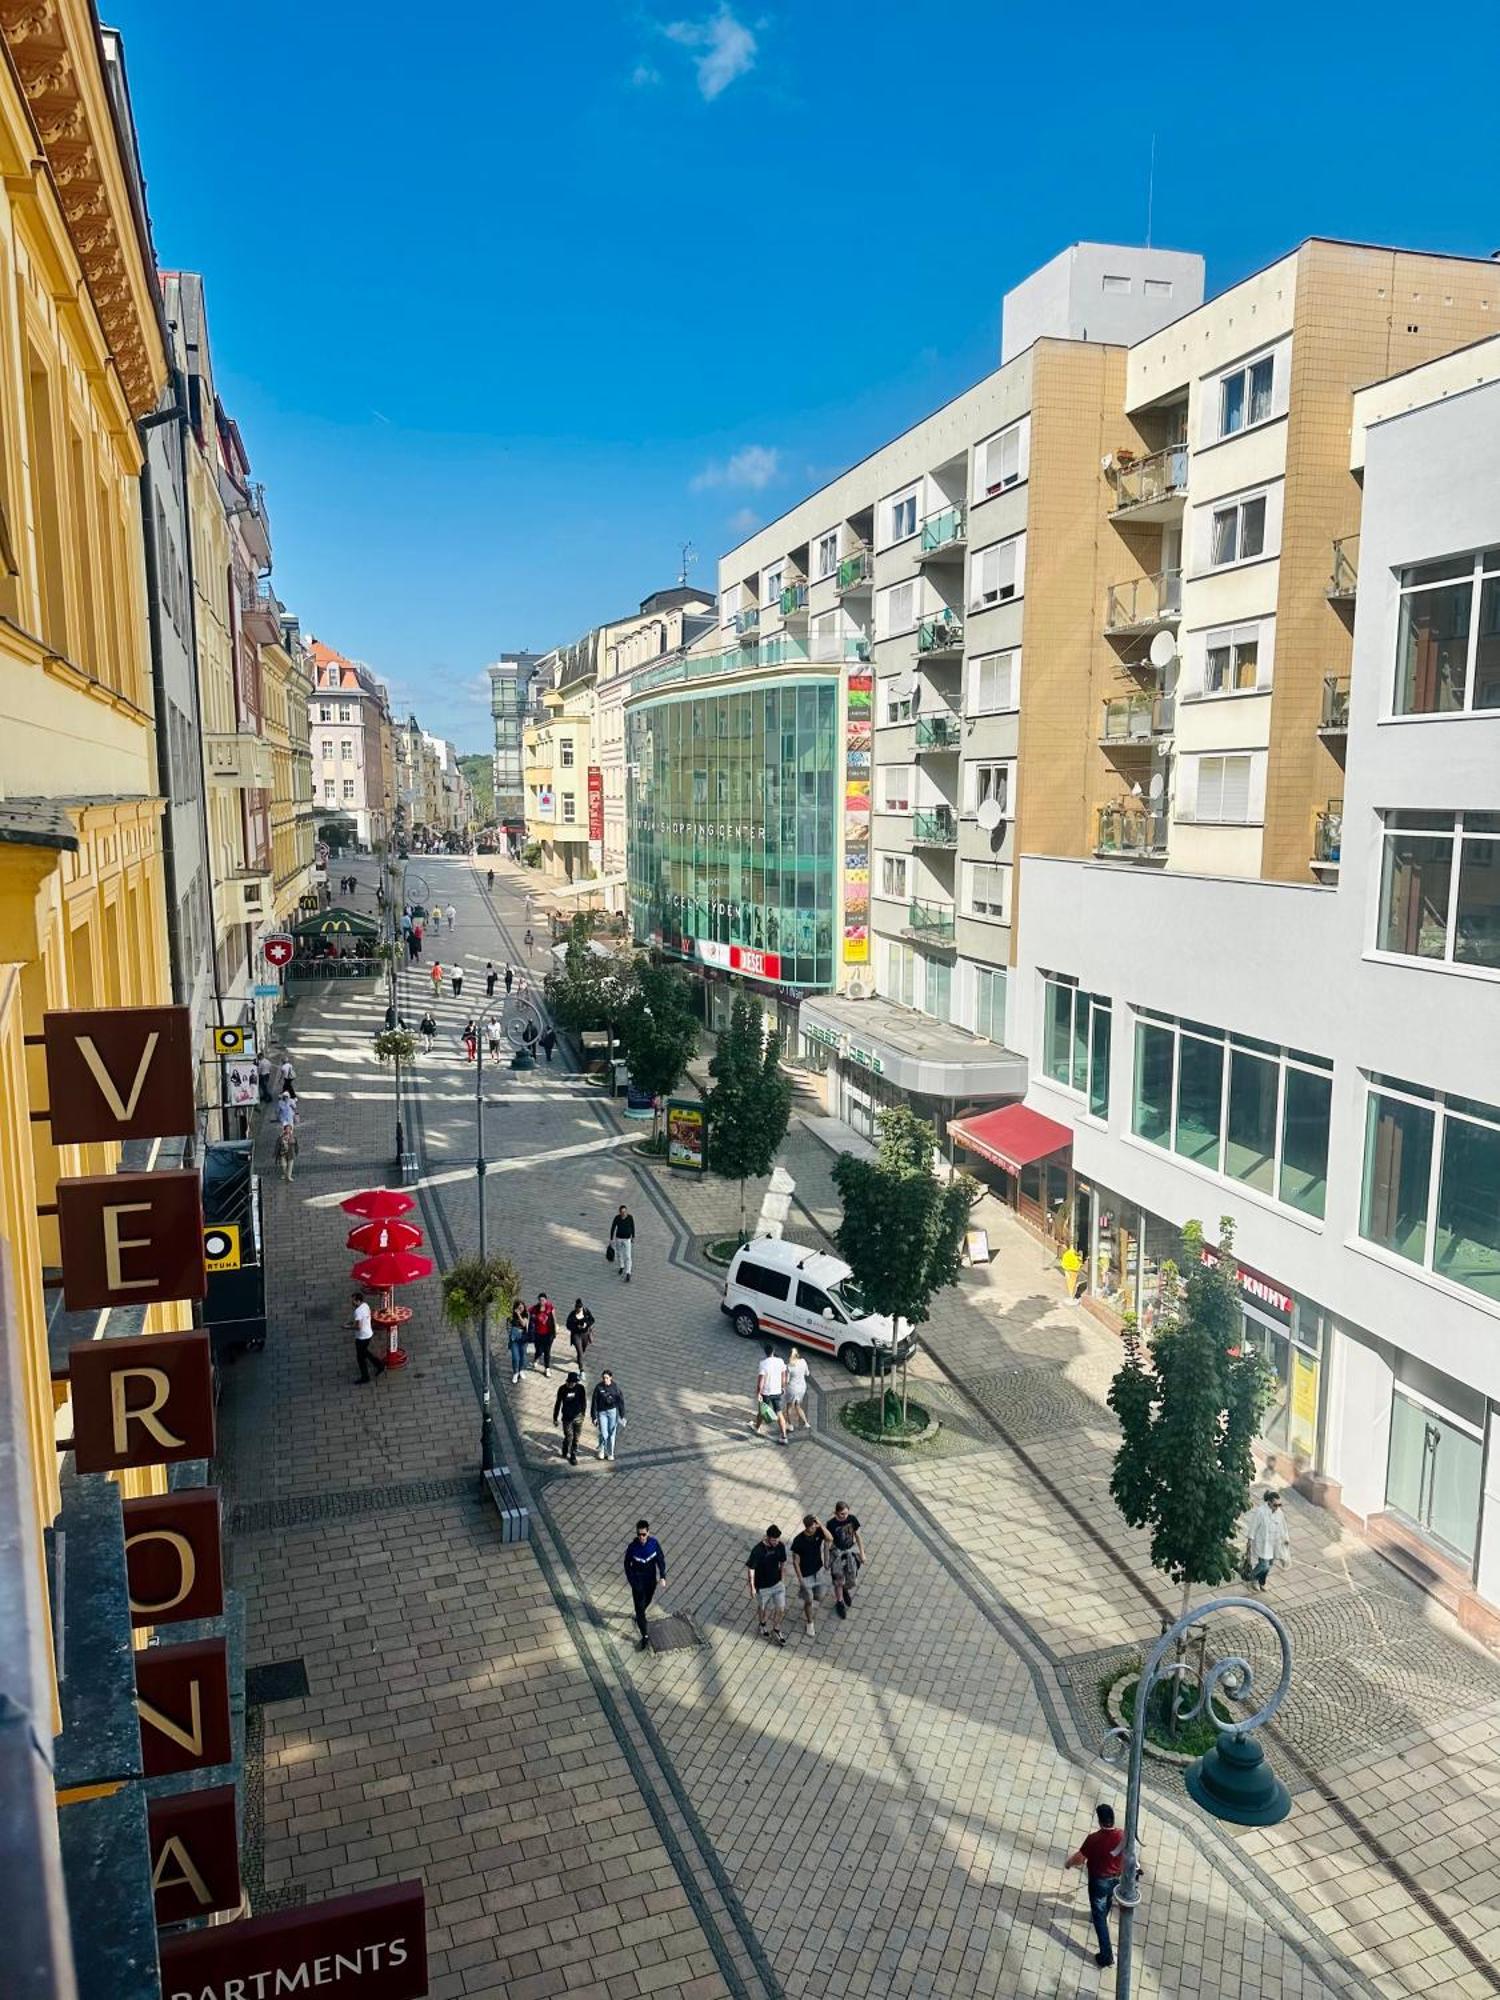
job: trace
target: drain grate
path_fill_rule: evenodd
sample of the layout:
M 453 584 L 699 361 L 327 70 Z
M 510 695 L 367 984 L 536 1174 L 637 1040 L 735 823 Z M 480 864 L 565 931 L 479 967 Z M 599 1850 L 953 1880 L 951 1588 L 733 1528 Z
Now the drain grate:
M 704 1639 L 689 1616 L 682 1614 L 674 1614 L 649 1621 L 648 1626 L 651 1648 L 655 1652 L 668 1652 L 704 1646 Z
M 301 1658 L 246 1667 L 245 1698 L 248 1707 L 262 1706 L 277 1702 L 307 1698 L 310 1690 L 305 1664 Z

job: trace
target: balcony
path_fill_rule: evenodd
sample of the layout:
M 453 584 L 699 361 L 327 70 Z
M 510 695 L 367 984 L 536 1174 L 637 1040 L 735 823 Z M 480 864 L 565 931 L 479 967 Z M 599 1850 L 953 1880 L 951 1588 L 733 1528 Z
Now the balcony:
M 933 562 L 960 558 L 964 550 L 967 538 L 967 509 L 961 504 L 955 504 L 924 517 L 920 525 L 918 562 Z
M 760 611 L 756 606 L 736 612 L 732 617 L 731 624 L 733 631 L 740 636 L 758 631 L 760 623 Z
M 1341 798 L 1332 800 L 1314 816 L 1312 867 L 1320 871 L 1335 871 L 1340 867 L 1342 830 L 1343 802 Z
M 759 658 L 762 665 L 772 666 L 807 663 L 811 656 L 807 640 L 791 633 L 783 632 L 766 636 L 760 641 Z
M 1147 811 L 1134 801 L 1126 801 L 1100 807 L 1097 816 L 1095 854 L 1105 858 L 1153 859 L 1165 857 L 1167 849 L 1167 822 L 1165 814 Z
M 1189 449 L 1184 442 L 1145 457 L 1118 464 L 1115 471 L 1115 503 L 1111 512 L 1114 517 L 1128 516 L 1136 521 L 1171 520 L 1181 514 L 1188 480 Z
M 261 645 L 275 644 L 281 639 L 281 608 L 274 594 L 254 583 L 246 583 L 241 594 L 242 625 L 247 635 Z
M 962 619 L 952 612 L 945 612 L 937 616 L 920 620 L 917 636 L 917 652 L 920 657 L 931 659 L 962 656 L 964 629 Z
M 794 617 L 806 609 L 808 601 L 808 586 L 804 580 L 790 584 L 782 589 L 778 600 L 780 615 L 785 619 Z
M 1350 680 L 1349 675 L 1329 675 L 1324 677 L 1318 735 L 1326 740 L 1347 736 L 1349 718 Z
M 909 906 L 907 922 L 904 928 L 905 934 L 929 945 L 952 946 L 955 941 L 956 926 L 954 909 L 951 904 L 941 904 L 927 901 L 913 900 Z
M 1177 623 L 1181 613 L 1182 572 L 1172 569 L 1109 586 L 1105 622 L 1106 633 L 1131 634 L 1151 631 Z
M 1148 745 L 1156 738 L 1172 734 L 1175 726 L 1175 697 L 1167 694 L 1150 695 L 1138 694 L 1105 700 L 1099 741 L 1107 747 L 1136 744 Z
M 206 732 L 203 739 L 206 774 L 211 782 L 242 789 L 271 789 L 273 785 L 273 759 L 270 744 L 250 732 Z
M 230 925 L 244 924 L 256 926 L 270 918 L 273 912 L 273 886 L 270 872 L 246 869 L 236 872 L 218 886 L 217 895 L 222 899 L 219 906 L 223 918 Z
M 1333 543 L 1331 571 L 1325 594 L 1331 603 L 1353 603 L 1356 596 L 1358 563 L 1359 534 L 1336 539 Z
M 912 840 L 914 846 L 945 848 L 956 848 L 958 831 L 956 814 L 951 807 L 944 805 L 932 809 L 916 812 L 913 817 Z
M 863 547 L 845 556 L 839 563 L 835 575 L 835 589 L 840 597 L 869 590 L 873 579 L 873 555 L 867 547 Z
M 924 751 L 941 752 L 957 752 L 961 746 L 962 724 L 959 716 L 946 712 L 940 712 L 935 714 L 919 715 L 916 720 L 915 748 L 919 754 Z
M 837 635 L 815 632 L 810 639 L 808 656 L 814 663 L 868 663 L 871 657 L 870 639 L 863 634 Z

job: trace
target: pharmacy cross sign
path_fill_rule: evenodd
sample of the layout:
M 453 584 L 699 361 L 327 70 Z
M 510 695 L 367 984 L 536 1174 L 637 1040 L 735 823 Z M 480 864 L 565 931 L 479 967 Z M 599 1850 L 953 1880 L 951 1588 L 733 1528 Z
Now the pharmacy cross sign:
M 294 953 L 294 941 L 291 936 L 284 934 L 272 934 L 265 939 L 263 945 L 264 955 L 268 963 L 277 968 L 283 968 L 290 963 Z

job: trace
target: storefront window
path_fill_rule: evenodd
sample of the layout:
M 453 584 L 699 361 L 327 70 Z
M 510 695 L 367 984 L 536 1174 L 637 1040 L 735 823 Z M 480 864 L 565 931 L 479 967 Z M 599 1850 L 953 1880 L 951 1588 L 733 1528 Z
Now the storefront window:
M 1107 1189 L 1096 1186 L 1093 1205 L 1092 1290 L 1095 1296 L 1120 1318 L 1136 1309 L 1139 1247 L 1138 1210 Z
M 1163 1266 L 1170 1261 L 1181 1274 L 1184 1252 L 1181 1232 L 1160 1217 L 1147 1213 L 1142 1218 L 1142 1249 L 1139 1302 L 1138 1310 L 1142 1327 L 1149 1332 L 1154 1326 L 1159 1315 L 1161 1284 Z
M 1398 1389 L 1393 1393 L 1386 1504 L 1467 1563 L 1473 1560 L 1477 1539 L 1483 1467 L 1483 1447 L 1480 1437 L 1435 1409 Z
M 1132 1131 L 1138 1136 L 1160 1145 L 1169 1145 L 1172 1123 L 1175 1040 L 1172 1029 L 1138 1018 L 1135 1033 L 1135 1083 L 1132 1116 Z

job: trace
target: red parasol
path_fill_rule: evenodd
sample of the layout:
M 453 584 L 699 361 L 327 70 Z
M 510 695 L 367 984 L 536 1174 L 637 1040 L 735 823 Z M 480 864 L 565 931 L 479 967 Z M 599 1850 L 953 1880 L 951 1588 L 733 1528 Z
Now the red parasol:
M 431 1275 L 434 1268 L 433 1260 L 405 1249 L 391 1249 L 378 1252 L 354 1266 L 351 1274 L 356 1283 L 383 1290 L 408 1284 Z
M 375 1189 L 365 1191 L 342 1202 L 341 1206 L 346 1212 L 374 1220 L 390 1220 L 405 1214 L 415 1207 L 414 1198 L 406 1193 L 388 1189 Z
M 398 1221 L 370 1221 L 351 1230 L 347 1239 L 347 1248 L 366 1253 L 417 1249 L 423 1242 L 423 1232 L 417 1225 Z

